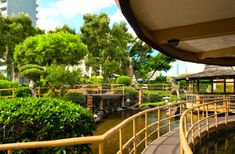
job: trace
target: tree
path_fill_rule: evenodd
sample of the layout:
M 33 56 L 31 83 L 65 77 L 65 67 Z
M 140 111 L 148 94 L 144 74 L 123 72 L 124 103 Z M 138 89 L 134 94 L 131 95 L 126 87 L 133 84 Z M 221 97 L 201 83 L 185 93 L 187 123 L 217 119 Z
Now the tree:
M 40 76 L 44 74 L 44 68 L 38 65 L 37 65 L 27 64 L 29 65 L 25 65 L 19 68 L 20 74 L 22 77 L 26 77 L 30 79 L 29 89 L 30 88 L 32 92 L 32 94 L 35 98 L 37 94 L 36 86 L 36 82 L 40 79 Z
M 63 65 L 60 66 L 52 65 L 48 67 L 46 67 L 45 74 L 44 78 L 47 84 L 50 88 L 52 91 L 54 95 L 58 95 L 57 94 L 55 90 L 56 89 L 60 89 L 62 95 L 64 94 L 63 91 L 65 87 L 63 87 L 67 84 L 68 85 L 73 85 L 79 82 L 80 80 L 81 71 L 79 69 L 73 70 L 69 70 L 69 68 Z
M 47 33 L 51 33 L 62 32 L 74 34 L 76 34 L 76 32 L 73 28 L 72 30 L 68 25 L 64 25 L 61 27 L 56 27 L 55 31 L 50 31 Z
M 128 43 L 133 39 L 131 35 L 127 32 L 127 28 L 124 22 L 118 23 L 120 24 L 115 23 L 111 29 L 109 26 L 110 20 L 107 14 L 93 15 L 95 14 L 87 14 L 83 16 L 84 24 L 81 28 L 81 38 L 85 44 L 87 44 L 89 52 L 86 63 L 87 67 L 92 67 L 95 75 L 102 75 L 106 81 L 107 80 L 112 77 L 114 73 L 118 74 L 122 74 L 127 72 L 128 56 Z
M 15 61 L 18 63 L 19 67 L 26 64 L 35 64 L 43 66 L 49 65 L 53 64 L 58 65 L 62 64 L 67 65 L 75 65 L 79 64 L 80 60 L 82 60 L 87 53 L 87 47 L 80 39 L 79 35 L 76 35 L 68 33 L 60 32 L 55 33 L 39 35 L 32 37 L 27 38 L 24 42 L 16 46 L 14 56 Z
M 129 53 L 132 62 L 134 75 L 135 75 L 136 79 L 140 79 L 144 80 L 147 79 L 149 71 L 150 73 L 151 71 L 151 67 L 150 69 L 149 64 L 148 62 L 152 56 L 153 51 L 151 47 L 147 44 L 140 40 L 135 40 L 133 43 Z
M 7 29 L 5 29 L 5 42 L 4 46 L 5 48 L 4 55 L 3 59 L 4 59 L 7 65 L 7 72 L 9 73 L 13 71 L 14 71 L 15 75 L 13 78 L 15 81 L 18 76 L 18 72 L 17 65 L 14 60 L 13 57 L 14 53 L 14 49 L 16 45 L 24 41 L 27 37 L 35 35 L 38 33 L 42 33 L 42 31 L 38 29 L 36 29 L 32 26 L 32 22 L 29 16 L 23 13 L 22 13 L 6 18 L 5 21 L 7 25 Z
M 142 79 L 143 82 L 148 82 L 151 77 L 157 72 L 155 71 L 168 71 L 171 67 L 170 63 L 176 60 L 172 58 L 165 55 L 161 53 L 159 53 L 156 55 L 153 54 L 153 51 L 151 47 L 142 41 L 140 40 L 136 40 L 133 44 L 133 45 L 130 51 L 130 55 L 133 65 L 134 73 L 136 78 L 138 79 Z

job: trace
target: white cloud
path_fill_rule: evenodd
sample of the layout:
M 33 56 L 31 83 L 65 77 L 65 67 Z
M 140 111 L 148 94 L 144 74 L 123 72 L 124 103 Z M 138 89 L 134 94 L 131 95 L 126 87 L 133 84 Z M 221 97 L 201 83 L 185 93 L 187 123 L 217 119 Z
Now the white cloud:
M 65 0 L 61 0 L 57 2 L 50 2 L 47 8 L 39 8 L 39 12 L 38 17 L 39 17 L 38 26 L 43 29 L 48 30 L 53 30 L 56 26 L 60 26 L 63 19 L 70 20 L 79 14 L 82 15 L 86 13 L 93 13 L 101 11 L 104 8 L 108 7 L 112 5 L 116 5 L 114 1 L 112 0 Z

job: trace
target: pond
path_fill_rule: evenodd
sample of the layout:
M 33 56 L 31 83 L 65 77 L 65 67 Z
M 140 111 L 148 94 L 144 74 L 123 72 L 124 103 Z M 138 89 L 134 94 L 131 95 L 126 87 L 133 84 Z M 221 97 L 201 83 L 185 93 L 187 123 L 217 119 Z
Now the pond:
M 218 132 L 211 134 L 207 137 L 204 137 L 198 145 L 196 145 L 195 149 L 196 149 L 194 153 L 197 154 L 234 154 L 235 152 L 235 127 L 230 127 L 230 128 L 219 130 Z
M 141 110 L 122 110 L 124 111 L 120 111 L 111 113 L 106 117 L 104 119 L 101 123 L 98 124 L 97 132 L 93 135 L 100 135 L 104 133 L 118 124 L 129 117 L 139 112 Z M 107 143 L 104 144 L 104 153 L 112 154 L 117 152 L 118 151 L 119 143 L 119 137 L 117 133 L 110 138 L 108 139 Z M 130 123 L 123 129 L 124 137 L 123 141 L 132 136 L 132 124 Z M 136 118 L 136 124 L 137 130 L 139 130 L 144 127 L 144 116 L 142 117 Z M 150 114 L 149 117 L 149 122 L 157 121 L 157 114 Z M 92 147 L 93 153 L 98 153 L 98 146 L 97 144 L 93 144 Z M 168 129 L 168 125 L 167 127 L 163 127 L 161 130 L 162 133 L 166 132 Z M 165 117 L 166 115 L 166 111 L 164 111 L 161 113 L 161 117 Z M 140 151 L 138 153 L 143 150 L 144 146 L 140 146 L 140 148 L 136 150 Z M 172 124 L 172 128 L 176 127 L 179 125 L 177 124 Z M 164 124 L 166 122 L 164 122 L 160 124 Z M 157 128 L 153 128 L 151 129 L 155 129 Z

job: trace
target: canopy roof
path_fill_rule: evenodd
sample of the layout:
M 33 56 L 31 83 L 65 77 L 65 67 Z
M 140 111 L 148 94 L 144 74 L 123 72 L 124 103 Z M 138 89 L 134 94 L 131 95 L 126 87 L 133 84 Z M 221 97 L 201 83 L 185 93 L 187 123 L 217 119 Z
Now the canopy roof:
M 235 0 L 182 0 L 178 1 L 170 0 L 116 0 L 119 5 L 124 15 L 135 31 L 139 38 L 143 40 L 154 48 L 165 54 L 182 60 L 207 64 L 226 65 L 235 65 Z
M 235 71 L 233 67 L 224 67 L 220 66 L 206 65 L 203 72 L 201 72 L 194 74 L 178 78 L 175 80 L 184 80 L 188 79 L 186 80 L 203 79 L 210 79 L 223 78 L 227 77 L 225 78 L 235 78 Z

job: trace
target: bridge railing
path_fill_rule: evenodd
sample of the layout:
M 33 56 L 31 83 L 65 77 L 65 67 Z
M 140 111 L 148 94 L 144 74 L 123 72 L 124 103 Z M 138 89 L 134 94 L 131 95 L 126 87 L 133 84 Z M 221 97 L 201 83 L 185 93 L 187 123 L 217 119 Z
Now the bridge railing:
M 114 152 L 122 154 L 125 153 L 138 153 L 148 146 L 151 142 L 165 133 L 172 131 L 176 127 L 178 127 L 179 119 L 180 115 L 183 113 L 186 102 L 178 102 L 180 103 L 175 102 L 175 103 L 170 104 L 145 110 L 134 115 L 130 117 L 108 131 L 101 135 L 95 136 L 81 137 L 62 139 L 58 140 L 42 141 L 29 142 L 19 143 L 14 143 L 0 144 L 0 150 L 7 151 L 9 154 L 12 153 L 12 150 L 23 149 L 41 148 L 58 147 L 75 145 L 84 144 L 88 144 L 97 145 L 99 154 L 107 153 L 105 148 L 108 143 L 109 139 L 114 137 L 115 135 L 118 136 L 118 142 L 115 147 L 113 147 Z M 125 133 L 129 129 L 131 133 Z M 140 124 L 141 122 L 141 126 L 136 124 Z
M 194 145 L 198 142 L 200 138 L 202 138 L 205 131 L 209 134 L 209 128 L 214 127 L 218 128 L 218 124 L 219 118 L 220 116 L 220 121 L 222 120 L 223 123 L 226 124 L 228 123 L 229 112 L 231 111 L 231 105 L 233 101 L 234 103 L 234 99 L 230 99 L 226 98 L 222 99 L 216 99 L 208 101 L 205 103 L 196 106 L 192 106 L 183 113 L 180 119 L 179 132 L 180 130 L 180 144 L 181 154 L 193 154 Z M 221 106 L 221 101 L 223 104 L 223 106 Z

